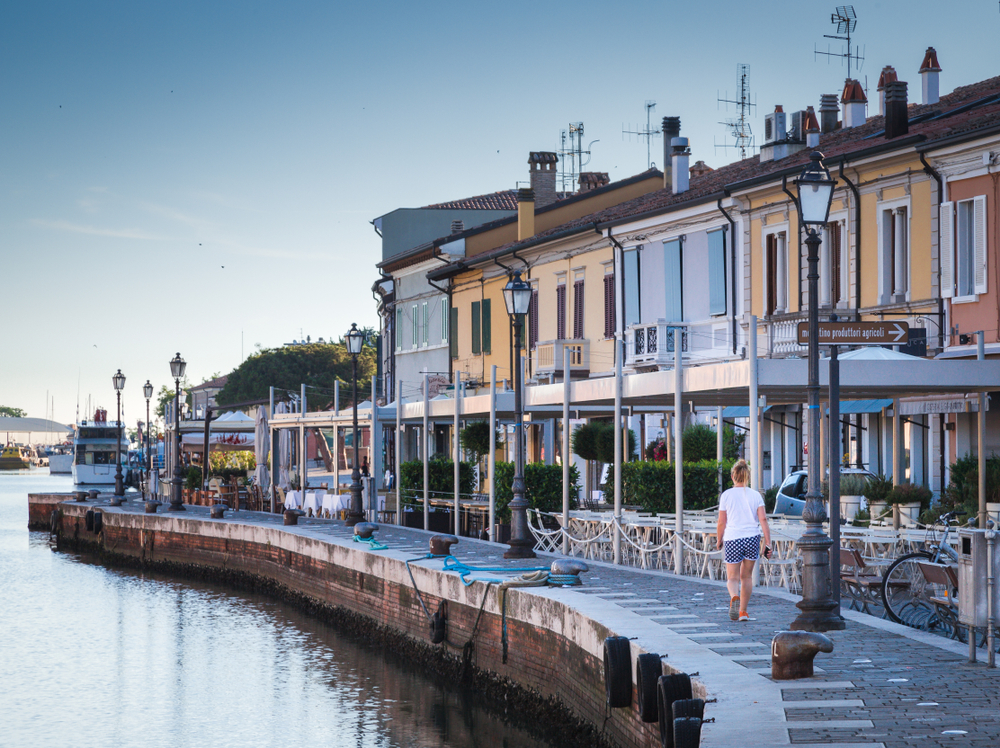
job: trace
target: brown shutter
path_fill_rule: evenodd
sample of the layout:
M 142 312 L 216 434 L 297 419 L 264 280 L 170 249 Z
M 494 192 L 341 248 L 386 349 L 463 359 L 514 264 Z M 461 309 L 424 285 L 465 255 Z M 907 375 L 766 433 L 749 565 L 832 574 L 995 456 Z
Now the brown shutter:
M 538 291 L 533 289 L 529 309 L 528 332 L 528 340 L 529 350 L 533 350 L 538 342 Z
M 776 307 L 776 284 L 777 240 L 775 234 L 769 234 L 766 238 L 766 261 L 767 265 L 766 272 L 767 284 L 766 305 L 765 314 L 769 316 L 774 314 Z
M 605 305 L 604 314 L 604 335 L 605 339 L 610 339 L 614 336 L 615 330 L 615 305 L 614 274 L 606 274 L 604 277 L 604 301 Z
M 831 222 L 829 235 L 831 239 L 830 251 L 831 255 L 831 303 L 834 308 L 841 299 L 841 227 L 839 222 Z
M 561 340 L 566 338 L 566 284 L 557 285 L 557 333 L 556 338 Z
M 574 339 L 584 339 L 584 280 L 576 280 L 574 283 L 574 326 L 573 324 Z

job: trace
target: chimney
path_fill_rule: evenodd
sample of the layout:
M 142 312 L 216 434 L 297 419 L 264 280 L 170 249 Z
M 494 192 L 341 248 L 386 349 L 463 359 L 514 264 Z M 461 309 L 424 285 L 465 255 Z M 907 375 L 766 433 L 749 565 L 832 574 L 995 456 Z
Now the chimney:
M 518 204 L 518 241 L 524 240 L 533 236 L 535 232 L 534 226 L 535 196 L 534 191 L 530 188 L 519 188 L 517 196 Z
M 844 128 L 851 128 L 864 125 L 866 121 L 866 109 L 867 99 L 858 80 L 854 79 L 847 79 L 840 101 L 844 104 L 844 113 L 843 124 Z
M 932 47 L 928 47 L 919 72 L 922 79 L 922 103 L 926 105 L 938 103 L 939 99 L 939 75 L 941 69 L 937 59 L 936 50 Z
M 451 224 L 451 233 L 454 234 L 462 233 L 464 230 L 464 221 L 460 219 L 458 220 L 453 220 Z
M 897 80 L 887 84 L 885 94 L 885 105 L 886 109 L 885 122 L 885 138 L 890 139 L 908 134 L 907 82 Z
M 806 147 L 810 149 L 818 148 L 819 144 L 820 127 L 813 107 L 809 106 L 806 111 L 803 129 L 805 133 Z
M 664 117 L 662 121 L 661 132 L 662 132 L 664 147 L 664 155 L 662 169 L 664 176 L 664 188 L 672 188 L 671 163 L 671 142 L 673 138 L 679 137 L 680 131 L 680 117 Z
M 882 71 L 879 79 L 877 89 L 879 96 L 879 115 L 886 115 L 885 104 L 885 89 L 888 84 L 898 80 L 897 74 L 892 66 L 885 66 Z
M 672 191 L 675 194 L 686 192 L 689 187 L 689 175 L 688 164 L 690 153 L 688 146 L 688 139 L 684 137 L 673 137 L 671 141 L 671 157 Z
M 839 113 L 839 107 L 836 94 L 822 94 L 821 99 L 820 108 L 821 132 L 825 134 L 834 132 L 837 128 Z
M 698 160 L 689 170 L 690 177 L 697 178 L 714 171 L 714 169 L 706 164 L 703 160 Z
M 556 166 L 558 159 L 557 154 L 552 152 L 530 152 L 528 163 L 530 174 L 531 188 L 534 192 L 537 208 L 541 208 L 556 202 Z
M 584 193 L 608 185 L 610 181 L 608 173 L 594 172 L 582 172 L 579 177 L 579 193 Z

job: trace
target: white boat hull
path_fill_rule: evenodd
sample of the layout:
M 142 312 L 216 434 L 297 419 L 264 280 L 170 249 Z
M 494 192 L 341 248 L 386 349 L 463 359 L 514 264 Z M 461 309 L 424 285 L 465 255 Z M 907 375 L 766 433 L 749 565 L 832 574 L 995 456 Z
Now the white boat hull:
M 105 485 L 114 484 L 115 480 L 115 465 L 111 464 L 95 465 L 84 465 L 72 464 L 72 472 L 74 483 L 80 485 Z M 126 472 L 123 465 L 123 477 Z
M 73 462 L 74 458 L 71 453 L 66 455 L 49 455 L 48 460 L 50 474 L 64 474 L 68 475 L 72 473 Z

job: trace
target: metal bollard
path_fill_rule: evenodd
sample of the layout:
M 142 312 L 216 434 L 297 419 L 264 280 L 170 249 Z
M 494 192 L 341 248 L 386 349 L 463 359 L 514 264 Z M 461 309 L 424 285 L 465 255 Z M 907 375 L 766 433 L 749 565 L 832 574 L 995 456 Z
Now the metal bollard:
M 775 635 L 772 641 L 771 653 L 772 657 L 772 678 L 776 680 L 788 680 L 812 677 L 814 673 L 814 658 L 818 652 L 831 653 L 834 647 L 832 640 L 820 633 L 801 631 L 782 631 Z

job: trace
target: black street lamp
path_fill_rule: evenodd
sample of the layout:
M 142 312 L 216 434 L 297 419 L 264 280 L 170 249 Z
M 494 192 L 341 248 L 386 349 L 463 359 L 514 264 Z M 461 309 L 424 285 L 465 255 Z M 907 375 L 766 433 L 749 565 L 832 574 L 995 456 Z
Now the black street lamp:
M 353 526 L 362 521 L 364 517 L 363 510 L 361 479 L 359 464 L 359 440 L 357 388 L 357 360 L 362 348 L 364 340 L 364 333 L 357 329 L 356 323 L 352 323 L 352 327 L 345 337 L 347 349 L 352 358 L 353 416 L 353 436 L 354 454 L 351 489 L 351 505 L 346 522 L 347 526 Z M 376 406 L 373 392 L 372 401 L 372 408 Z
M 145 468 L 146 472 L 146 476 L 144 496 L 148 494 L 149 481 L 151 469 L 150 448 L 150 400 L 153 394 L 154 388 L 148 379 L 143 387 L 143 391 L 146 401 L 147 408 L 146 431 L 146 447 L 145 451 L 146 461 Z
M 807 529 L 797 542 L 804 560 L 802 600 L 796 604 L 801 612 L 789 628 L 795 630 L 822 631 L 845 629 L 845 620 L 836 613 L 837 604 L 832 595 L 832 584 L 839 584 L 839 579 L 832 581 L 829 549 L 833 541 L 822 531 L 826 515 L 820 490 L 822 457 L 818 444 L 821 425 L 819 405 L 819 330 L 818 308 L 819 250 L 821 242 L 818 228 L 827 223 L 836 183 L 822 162 L 823 154 L 813 151 L 809 163 L 796 181 L 800 226 L 804 226 L 808 232 L 806 240 L 808 269 L 808 427 L 810 446 L 808 458 L 808 488 L 803 516 Z
M 116 465 L 114 497 L 111 503 L 114 506 L 119 506 L 124 496 L 124 484 L 121 463 L 121 443 L 122 435 L 121 412 L 121 391 L 124 387 L 126 378 L 119 369 L 113 377 L 113 385 L 116 392 L 117 403 L 116 456 Z
M 524 467 L 523 430 L 523 407 L 521 393 L 521 348 L 523 320 L 528 311 L 532 294 L 531 286 L 521 279 L 520 271 L 515 271 L 514 276 L 503 289 L 504 301 L 514 327 L 514 369 L 513 373 L 515 406 L 515 463 L 512 490 L 513 495 L 509 507 L 511 511 L 511 536 L 509 542 L 509 548 L 504 554 L 504 558 L 534 558 L 535 554 L 533 550 L 534 542 L 528 528 L 526 511 L 528 504 L 524 497 L 525 487 L 523 475 Z
M 181 436 L 179 428 L 180 396 L 180 382 L 184 375 L 186 368 L 186 363 L 178 353 L 170 362 L 171 375 L 175 380 L 176 393 L 175 398 L 175 431 L 176 447 L 170 503 L 167 511 L 184 511 L 181 490 L 182 475 L 180 462 L 181 458 Z

